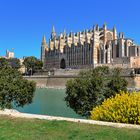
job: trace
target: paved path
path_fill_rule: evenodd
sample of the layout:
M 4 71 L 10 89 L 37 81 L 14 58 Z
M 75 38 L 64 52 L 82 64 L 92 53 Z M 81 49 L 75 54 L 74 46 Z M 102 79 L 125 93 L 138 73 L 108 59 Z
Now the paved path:
M 120 128 L 125 128 L 136 129 L 140 129 L 140 125 L 125 124 L 119 123 L 113 123 L 109 122 L 97 121 L 92 120 L 80 119 L 68 118 L 62 117 L 58 117 L 43 115 L 30 114 L 26 113 L 21 113 L 15 110 L 11 110 L 5 109 L 4 111 L 0 110 L 0 115 L 6 115 L 14 117 L 24 118 L 37 119 L 42 119 L 49 120 L 53 121 L 51 120 L 64 121 L 75 122 L 80 123 L 84 123 L 97 125 L 108 126 Z

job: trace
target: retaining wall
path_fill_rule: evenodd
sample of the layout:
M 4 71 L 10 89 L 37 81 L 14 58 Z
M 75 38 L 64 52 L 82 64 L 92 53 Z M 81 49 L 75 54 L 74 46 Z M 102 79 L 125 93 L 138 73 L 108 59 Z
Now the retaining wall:
M 45 87 L 60 88 L 65 88 L 66 82 L 71 79 L 75 78 L 78 76 L 74 76 L 70 75 L 71 76 L 49 76 L 51 77 L 47 76 L 30 76 L 32 77 L 26 76 L 24 77 L 25 79 L 35 81 L 37 85 L 37 87 Z M 134 76 L 136 77 L 127 76 L 123 76 L 128 82 L 128 88 L 136 88 L 140 89 L 140 76 L 138 75 Z
M 49 87 L 52 88 L 50 87 L 54 88 L 52 87 L 56 88 L 54 87 L 59 88 L 65 88 L 66 84 L 67 81 L 71 79 L 76 78 L 76 76 L 32 76 L 28 77 L 30 76 L 25 76 L 24 78 L 31 81 L 35 81 L 37 85 L 37 87 Z

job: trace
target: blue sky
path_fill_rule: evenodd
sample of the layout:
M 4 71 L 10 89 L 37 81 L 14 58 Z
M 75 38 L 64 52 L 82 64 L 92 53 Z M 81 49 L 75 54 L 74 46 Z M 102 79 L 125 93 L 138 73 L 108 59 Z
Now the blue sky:
M 33 56 L 40 57 L 40 47 L 43 34 L 45 34 L 48 42 L 53 24 L 58 35 L 65 28 L 68 33 L 71 31 L 75 32 L 80 31 L 84 29 L 90 28 L 97 23 L 101 26 L 106 21 L 108 28 L 112 29 L 115 24 L 118 32 L 123 31 L 125 35 L 125 37 L 129 37 L 134 39 L 136 43 L 140 44 L 140 0 L 85 0 L 27 0 L 0 0 L 0 56 L 4 56 L 6 48 L 10 49 L 14 48 L 16 57 L 20 58 L 24 56 Z

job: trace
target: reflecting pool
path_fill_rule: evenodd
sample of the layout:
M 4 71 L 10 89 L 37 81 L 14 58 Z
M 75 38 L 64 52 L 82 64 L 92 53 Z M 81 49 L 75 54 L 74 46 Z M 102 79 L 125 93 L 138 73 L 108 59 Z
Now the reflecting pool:
M 70 117 L 73 118 L 82 118 L 82 117 L 76 114 L 71 108 L 67 107 L 66 102 L 64 100 L 65 94 L 65 90 L 63 89 L 37 89 L 34 96 L 33 101 L 33 103 L 29 105 L 24 106 L 24 108 L 14 108 L 17 110 L 21 112 L 34 114 L 38 114 L 54 116 Z

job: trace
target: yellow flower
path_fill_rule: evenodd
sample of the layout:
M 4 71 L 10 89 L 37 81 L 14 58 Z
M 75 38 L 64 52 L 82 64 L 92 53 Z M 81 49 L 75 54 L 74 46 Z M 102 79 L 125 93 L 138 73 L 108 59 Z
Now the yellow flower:
M 136 124 L 140 124 L 140 92 L 137 93 L 135 92 L 130 93 L 121 91 L 121 92 L 114 97 L 109 98 L 104 101 L 101 105 L 95 108 L 91 111 L 91 116 L 90 118 L 94 120 L 110 121 L 113 122 L 129 123 Z

